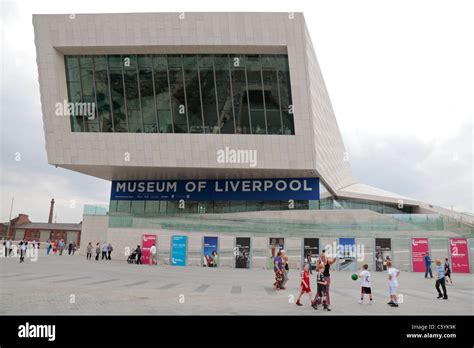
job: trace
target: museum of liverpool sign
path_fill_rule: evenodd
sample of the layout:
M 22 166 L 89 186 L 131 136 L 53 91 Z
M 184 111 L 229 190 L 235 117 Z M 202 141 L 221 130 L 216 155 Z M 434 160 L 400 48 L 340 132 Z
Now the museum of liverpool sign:
M 280 179 L 239 179 L 205 180 L 126 180 L 112 181 L 111 194 L 111 200 L 191 200 L 196 201 L 211 200 L 319 200 L 320 195 L 319 188 L 319 178 L 284 178 Z

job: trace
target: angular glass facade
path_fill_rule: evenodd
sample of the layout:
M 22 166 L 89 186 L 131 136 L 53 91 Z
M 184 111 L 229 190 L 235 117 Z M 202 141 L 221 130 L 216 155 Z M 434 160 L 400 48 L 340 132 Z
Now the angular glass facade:
M 161 55 L 111 55 L 65 56 L 66 73 L 69 103 L 95 103 L 95 118 L 82 114 L 71 115 L 71 131 L 76 132 L 122 132 L 145 133 L 200 133 L 223 134 L 271 134 L 294 135 L 293 107 L 291 93 L 288 60 L 287 55 L 184 54 L 165 54 Z
M 154 217 L 162 215 L 172 216 L 176 214 L 213 214 L 264 211 L 295 210 L 337 210 L 366 209 L 383 214 L 398 214 L 403 215 L 412 213 L 411 207 L 405 206 L 399 209 L 396 205 L 379 203 L 369 201 L 359 200 L 340 199 L 336 200 L 332 197 L 319 200 L 296 200 L 290 208 L 289 201 L 281 201 L 277 200 L 273 201 L 185 201 L 184 207 L 180 205 L 180 201 L 112 200 L 110 202 L 110 216 L 131 216 Z

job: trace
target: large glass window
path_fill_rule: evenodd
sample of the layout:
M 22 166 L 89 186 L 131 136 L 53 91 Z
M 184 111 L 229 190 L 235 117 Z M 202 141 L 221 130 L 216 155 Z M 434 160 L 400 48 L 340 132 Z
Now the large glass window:
M 199 55 L 198 60 L 199 64 L 200 86 L 202 98 L 204 125 L 204 133 L 220 133 L 217 115 L 217 109 L 216 94 L 213 55 Z
M 203 127 L 202 108 L 200 90 L 200 85 L 197 61 L 197 56 L 193 55 L 185 55 L 183 58 L 183 63 L 185 78 L 185 86 L 187 111 L 189 126 L 189 133 L 203 133 L 204 128 Z
M 250 123 L 250 116 L 248 104 L 247 75 L 246 77 L 245 64 L 246 61 L 244 56 L 230 56 L 231 69 L 231 81 L 236 129 L 237 134 L 251 134 Z
M 99 132 L 99 122 L 97 116 L 95 98 L 94 73 L 93 70 L 93 57 L 82 57 L 79 59 L 80 73 L 81 82 L 82 90 L 82 96 L 83 108 L 79 112 L 83 114 L 83 118 L 85 123 L 84 128 L 86 132 Z
M 139 95 L 137 60 L 136 56 L 130 55 L 132 56 L 123 56 L 123 69 L 125 89 L 126 101 L 126 107 L 128 119 L 128 131 L 134 133 L 138 133 L 142 132 L 143 128 L 143 124 L 141 115 Z
M 81 83 L 80 76 L 79 63 L 79 59 L 76 57 L 66 57 L 66 74 L 68 89 L 68 96 L 69 102 L 74 104 L 82 102 Z M 84 123 L 83 116 L 72 114 L 70 117 L 71 126 L 71 130 L 75 132 L 79 132 L 84 131 Z
M 97 108 L 98 116 L 100 124 L 100 128 L 102 132 L 113 132 L 113 127 L 110 102 L 110 98 L 108 69 L 107 60 L 105 56 L 94 57 L 94 72 L 96 91 L 96 96 Z
M 173 125 L 171 113 L 171 107 L 170 94 L 168 70 L 167 57 L 163 55 L 158 56 L 154 56 L 153 59 L 154 83 L 155 87 L 155 96 L 158 118 L 159 133 L 173 133 Z
M 188 125 L 186 111 L 186 106 L 184 82 L 184 76 L 183 72 L 182 59 L 181 55 L 168 55 L 169 80 L 173 119 L 174 133 L 188 133 Z
M 122 65 L 122 56 L 109 56 L 108 58 L 110 81 L 110 91 L 111 95 L 114 129 L 115 132 L 128 132 L 128 126 L 125 103 L 124 88 L 123 74 Z
M 294 135 L 293 109 L 288 59 L 287 55 L 169 54 L 167 55 L 117 55 L 65 56 L 68 96 L 71 103 L 92 103 L 95 107 L 93 115 L 83 114 L 71 115 L 71 130 L 75 132 L 112 132 L 250 134 L 277 134 Z
M 265 109 L 266 113 L 267 129 L 267 134 L 282 134 L 283 129 L 282 124 L 282 119 L 280 107 L 280 94 L 278 80 L 277 60 L 272 56 L 262 56 L 262 70 L 263 86 Z
M 215 70 L 218 111 L 218 117 L 220 129 L 220 133 L 231 134 L 235 134 L 235 127 L 233 111 L 231 87 L 230 82 L 229 59 L 227 55 L 214 55 Z
M 265 104 L 264 103 L 261 65 L 260 56 L 256 55 L 247 57 L 247 85 L 250 111 L 251 121 L 251 126 L 252 134 L 266 134 Z
M 143 120 L 143 131 L 146 133 L 158 133 L 157 116 L 157 109 L 155 103 L 155 94 L 153 85 L 152 56 L 138 56 L 138 67 L 139 75 L 138 73 L 140 97 L 140 103 Z
M 280 94 L 280 107 L 282 112 L 283 134 L 294 134 L 294 126 L 293 115 L 294 111 L 292 103 L 291 88 L 288 61 L 287 57 L 280 56 L 275 59 L 277 59 L 278 79 L 278 83 Z

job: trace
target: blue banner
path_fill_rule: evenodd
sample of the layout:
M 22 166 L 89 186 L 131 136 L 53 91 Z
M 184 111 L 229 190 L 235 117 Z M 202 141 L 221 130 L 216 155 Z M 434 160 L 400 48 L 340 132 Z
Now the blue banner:
M 227 200 L 281 200 L 285 201 L 290 200 L 319 200 L 320 196 L 319 187 L 319 178 L 285 178 L 281 179 L 235 179 L 213 180 L 144 180 L 122 181 L 112 181 L 111 194 L 111 200 L 182 200 L 203 201 L 208 200 L 212 201 Z
M 185 266 L 186 264 L 187 248 L 187 236 L 172 236 L 172 242 L 171 261 L 171 265 L 176 266 Z
M 203 266 L 208 267 L 217 267 L 218 265 L 219 252 L 218 247 L 218 237 L 211 237 L 205 236 L 203 240 Z

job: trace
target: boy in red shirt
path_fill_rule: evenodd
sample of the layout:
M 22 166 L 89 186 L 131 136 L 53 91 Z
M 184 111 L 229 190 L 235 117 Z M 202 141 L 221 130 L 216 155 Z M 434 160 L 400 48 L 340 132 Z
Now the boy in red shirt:
M 299 296 L 296 302 L 296 305 L 301 306 L 300 300 L 304 293 L 308 293 L 310 301 L 311 304 L 312 298 L 310 285 L 309 264 L 305 262 L 303 270 L 301 273 L 301 282 L 300 287 L 301 291 Z

